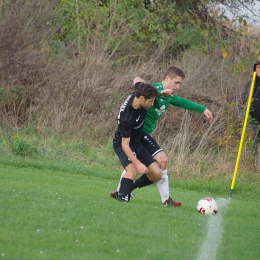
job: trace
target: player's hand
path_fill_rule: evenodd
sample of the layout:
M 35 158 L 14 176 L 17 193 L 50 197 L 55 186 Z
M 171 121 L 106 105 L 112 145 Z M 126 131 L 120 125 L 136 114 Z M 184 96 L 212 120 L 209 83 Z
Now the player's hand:
M 211 111 L 210 110 L 206 108 L 203 113 L 205 117 L 205 120 L 210 123 L 211 123 L 213 119 L 213 115 Z
M 140 162 L 139 161 L 136 165 L 138 172 L 142 174 L 146 174 L 148 171 L 147 167 L 142 163 Z
M 168 96 L 173 96 L 172 92 L 173 94 L 173 90 L 169 89 L 165 89 L 161 91 L 161 95 Z

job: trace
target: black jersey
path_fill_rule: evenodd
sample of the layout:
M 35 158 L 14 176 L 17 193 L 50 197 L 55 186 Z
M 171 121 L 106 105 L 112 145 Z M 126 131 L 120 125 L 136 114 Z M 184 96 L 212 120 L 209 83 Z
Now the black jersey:
M 251 107 L 252 108 L 250 113 L 252 117 L 253 118 L 257 120 L 260 124 L 260 78 L 258 77 L 256 77 L 255 85 L 254 88 L 253 99 Z
M 146 109 L 142 108 L 138 109 L 134 109 L 132 105 L 132 102 L 135 97 L 135 93 L 134 93 L 127 97 L 127 98 L 124 102 L 120 108 L 120 110 L 118 116 L 118 127 L 113 140 L 114 144 L 120 144 L 122 141 L 122 137 L 129 138 L 130 138 L 130 142 L 134 144 L 140 143 L 141 133 L 147 111 Z

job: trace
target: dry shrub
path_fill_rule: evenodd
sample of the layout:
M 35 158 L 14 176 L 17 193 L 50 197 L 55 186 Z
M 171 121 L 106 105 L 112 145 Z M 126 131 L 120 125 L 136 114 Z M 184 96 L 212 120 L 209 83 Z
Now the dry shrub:
M 115 75 L 112 70 L 113 62 L 104 58 L 103 62 L 99 61 L 101 53 L 91 51 L 87 48 L 82 52 L 78 53 L 73 59 L 69 59 L 65 56 L 60 55 L 52 60 L 53 74 L 49 76 L 50 80 L 49 85 L 46 85 L 41 95 L 42 99 L 37 102 L 37 106 L 34 111 L 41 111 L 40 116 L 37 116 L 37 128 L 43 131 L 47 131 L 51 129 L 61 134 L 72 135 L 79 135 L 85 138 L 97 139 L 101 142 L 107 140 L 115 126 L 118 109 L 124 93 L 120 92 L 121 84 L 114 83 Z M 67 52 L 71 53 L 75 53 L 73 47 L 67 47 Z
M 46 25 L 51 14 L 52 6 L 48 2 L 20 0 L 7 1 L 2 3 L 0 17 L 0 87 L 1 91 L 0 100 L 0 108 L 3 116 L 10 125 L 18 127 L 24 124 L 28 123 L 28 110 L 34 102 L 34 98 L 38 91 L 46 82 L 45 77 L 48 73 L 47 68 L 47 61 L 44 49 L 44 43 L 49 40 L 50 34 L 50 30 Z
M 55 9 L 50 4 L 37 1 L 15 0 L 2 6 L 0 33 L 0 104 L 1 114 L 6 125 L 17 128 L 22 126 L 35 125 L 40 132 L 53 131 L 60 133 L 66 133 L 85 132 L 89 134 L 96 131 L 93 121 L 102 122 L 106 115 L 98 120 L 99 115 L 106 114 L 106 102 L 109 82 L 113 76 L 110 72 L 111 64 L 107 64 L 105 58 L 98 45 L 93 48 L 87 46 L 85 52 L 76 52 L 73 43 L 68 45 L 55 57 L 51 56 L 51 41 L 53 37 L 52 33 L 55 29 L 48 26 L 51 16 Z M 52 1 L 53 6 L 58 2 Z

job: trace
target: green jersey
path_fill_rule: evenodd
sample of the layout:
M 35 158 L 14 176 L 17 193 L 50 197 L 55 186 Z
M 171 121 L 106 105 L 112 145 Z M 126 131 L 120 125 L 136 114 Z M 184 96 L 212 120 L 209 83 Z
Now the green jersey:
M 157 89 L 159 94 L 155 100 L 153 106 L 149 107 L 145 120 L 143 127 L 143 131 L 151 135 L 157 123 L 160 118 L 168 108 L 170 104 L 174 105 L 178 107 L 197 112 L 202 113 L 206 108 L 206 107 L 200 104 L 198 104 L 187 99 L 183 98 L 180 97 L 175 94 L 174 93 L 172 97 L 170 96 L 165 96 L 160 94 L 163 89 L 162 82 L 158 82 L 158 83 L 151 84 Z

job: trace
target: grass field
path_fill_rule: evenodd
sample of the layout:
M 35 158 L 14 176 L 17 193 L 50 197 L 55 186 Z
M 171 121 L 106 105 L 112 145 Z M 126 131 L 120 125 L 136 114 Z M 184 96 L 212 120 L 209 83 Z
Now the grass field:
M 172 197 L 182 201 L 184 206 L 178 208 L 166 208 L 161 206 L 158 192 L 155 185 L 134 191 L 137 198 L 132 199 L 130 203 L 121 203 L 109 198 L 108 193 L 117 186 L 117 178 L 106 178 L 112 173 L 107 173 L 104 167 L 96 167 L 94 171 L 99 173 L 95 176 L 86 166 L 86 174 L 74 173 L 72 167 L 66 171 L 52 170 L 47 167 L 36 167 L 33 162 L 19 166 L 19 162 L 1 158 L 0 175 L 0 205 L 1 209 L 0 220 L 0 258 L 15 260 L 46 259 L 51 260 L 64 259 L 127 259 L 144 259 L 217 260 L 230 259 L 253 260 L 260 259 L 260 238 L 259 234 L 260 226 L 259 218 L 260 212 L 260 203 L 258 199 L 244 198 L 240 195 L 234 194 L 231 200 L 228 200 L 228 189 L 225 194 L 186 189 L 180 186 L 171 190 Z M 197 201 L 203 196 L 212 196 L 219 203 L 219 213 L 215 216 L 207 216 L 198 214 L 196 210 Z

